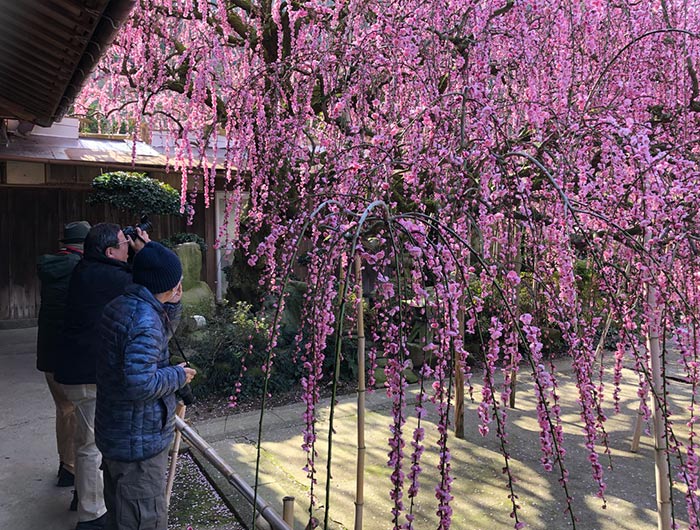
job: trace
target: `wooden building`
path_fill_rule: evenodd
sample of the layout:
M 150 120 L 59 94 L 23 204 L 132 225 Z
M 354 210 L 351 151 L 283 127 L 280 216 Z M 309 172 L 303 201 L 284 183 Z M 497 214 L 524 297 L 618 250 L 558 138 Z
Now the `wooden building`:
M 90 205 L 86 202 L 94 177 L 105 172 L 117 170 L 140 171 L 180 189 L 180 175 L 166 173 L 164 156 L 147 144 L 137 144 L 135 166 L 132 166 L 132 143 L 123 139 L 79 138 L 77 120 L 65 119 L 48 129 L 36 128 L 26 138 L 13 133 L 11 121 L 8 130 L 8 144 L 0 147 L 0 325 L 13 325 L 31 324 L 38 314 L 40 285 L 37 278 L 35 266 L 37 255 L 57 251 L 64 224 L 76 220 L 86 220 L 93 224 L 104 221 L 127 225 L 139 222 L 132 215 L 104 205 Z M 186 226 L 186 219 L 169 216 L 154 216 L 152 237 L 157 240 L 179 232 L 197 233 L 209 243 L 202 277 L 215 291 L 217 279 L 216 253 L 211 244 L 215 239 L 215 209 L 205 209 L 200 199 L 195 206 L 196 213 L 191 226 Z
M 137 170 L 169 183 L 179 190 L 180 176 L 166 173 L 166 158 L 152 146 L 141 144 L 136 145 L 136 159 L 132 160 L 132 145 L 125 139 L 89 138 L 79 136 L 76 121 L 62 119 L 102 54 L 106 52 L 122 22 L 127 18 L 136 0 L 0 0 L 0 158 L 0 327 L 31 325 L 37 316 L 39 304 L 39 287 L 35 266 L 37 255 L 57 250 L 64 223 L 84 219 L 93 223 L 108 221 L 126 225 L 136 222 L 128 215 L 108 207 L 87 205 L 86 201 L 93 177 L 110 170 Z M 205 238 L 209 246 L 203 276 L 220 299 L 225 291 L 222 267 L 228 262 L 224 254 L 212 248 L 225 213 L 223 192 L 216 192 L 213 208 L 205 209 L 201 196 L 196 200 L 194 224 L 186 228 L 184 219 L 155 218 L 154 238 L 159 239 L 181 231 L 194 232 Z

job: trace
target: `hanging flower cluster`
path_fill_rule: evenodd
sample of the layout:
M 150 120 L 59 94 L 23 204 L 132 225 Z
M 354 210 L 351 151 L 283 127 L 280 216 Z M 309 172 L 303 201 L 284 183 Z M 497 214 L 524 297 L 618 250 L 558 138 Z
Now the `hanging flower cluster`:
M 698 206 L 700 202 L 700 90 L 698 80 L 700 9 L 681 0 L 547 2 L 540 0 L 473 2 L 461 0 L 384 2 L 380 1 L 141 0 L 75 107 L 78 113 L 98 110 L 133 124 L 134 134 L 160 135 L 172 168 L 182 174 L 182 202 L 201 192 L 208 207 L 220 175 L 230 191 L 228 212 L 243 212 L 244 191 L 249 197 L 239 244 L 251 265 L 262 264 L 264 287 L 284 305 L 285 282 L 303 244 L 308 251 L 304 320 L 296 340 L 298 357 L 304 369 L 306 470 L 312 485 L 318 481 L 316 418 L 320 384 L 337 380 L 343 334 L 347 334 L 356 282 L 350 266 L 357 254 L 375 278 L 371 301 L 376 315 L 368 372 L 371 383 L 378 357 L 385 357 L 386 390 L 392 401 L 388 459 L 394 528 L 412 528 L 425 438 L 424 425 L 408 433 L 405 377 L 408 333 L 420 319 L 427 329 L 420 346 L 432 363 L 421 370 L 421 393 L 414 411 L 420 420 L 430 405 L 438 411 L 440 483 L 433 488 L 440 529 L 451 527 L 450 435 L 454 370 L 467 371 L 467 381 L 480 379 L 479 428 L 483 435 L 494 429 L 502 449 L 515 528 L 521 528 L 515 483 L 509 466 L 507 410 L 517 382 L 529 376 L 536 399 L 543 468 L 557 472 L 574 526 L 556 373 L 543 352 L 553 332 L 562 337 L 558 348 L 571 359 L 592 475 L 602 499 L 606 490 L 601 454 L 609 453 L 605 427 L 609 406 L 618 411 L 624 366 L 636 370 L 642 415 L 661 415 L 667 457 L 676 461 L 692 527 L 698 527 L 697 431 L 699 266 Z M 683 376 L 693 389 L 686 440 L 675 434 L 666 389 L 653 382 L 647 339 L 653 334 L 679 346 Z M 602 382 L 603 344 L 612 324 L 620 336 L 612 357 L 612 391 Z M 271 327 L 269 372 L 274 361 L 277 325 Z M 479 354 L 467 354 L 466 339 L 479 341 Z M 324 373 L 324 362 L 330 362 L 336 374 Z M 331 504 L 326 487 L 326 519 Z M 326 483 L 330 482 L 330 444 Z

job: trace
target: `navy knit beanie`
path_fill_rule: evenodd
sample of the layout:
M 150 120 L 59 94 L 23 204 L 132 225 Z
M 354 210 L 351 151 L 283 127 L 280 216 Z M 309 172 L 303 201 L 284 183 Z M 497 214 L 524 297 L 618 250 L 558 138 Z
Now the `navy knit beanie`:
M 175 287 L 182 278 L 182 267 L 178 256 L 172 251 L 157 242 L 148 242 L 145 247 L 135 254 L 133 262 L 133 279 L 135 283 L 142 285 L 154 294 L 164 293 Z

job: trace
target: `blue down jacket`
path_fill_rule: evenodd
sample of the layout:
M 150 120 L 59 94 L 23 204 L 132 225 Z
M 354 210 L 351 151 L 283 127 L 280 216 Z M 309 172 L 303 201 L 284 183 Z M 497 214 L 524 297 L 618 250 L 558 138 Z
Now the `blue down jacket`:
M 174 435 L 175 392 L 185 384 L 186 376 L 183 367 L 170 366 L 168 344 L 171 333 L 167 318 L 174 324 L 179 320 L 182 305 L 162 304 L 144 286 L 133 284 L 126 288 L 126 293 L 116 298 L 105 307 L 100 326 L 102 348 L 97 357 L 97 398 L 95 418 L 95 442 L 105 458 L 125 462 L 141 461 L 156 455 L 168 447 Z

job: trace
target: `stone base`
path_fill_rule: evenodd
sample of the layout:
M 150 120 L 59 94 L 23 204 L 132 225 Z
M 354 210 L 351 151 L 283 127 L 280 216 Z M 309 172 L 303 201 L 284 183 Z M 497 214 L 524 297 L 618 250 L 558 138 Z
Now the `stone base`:
M 201 281 L 196 283 L 193 287 L 183 292 L 182 298 L 183 310 L 182 318 L 184 319 L 196 315 L 203 315 L 209 320 L 213 314 L 215 306 L 215 297 L 208 285 Z

